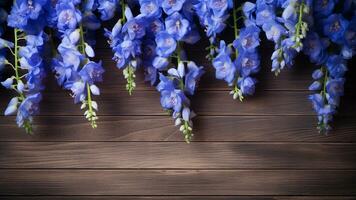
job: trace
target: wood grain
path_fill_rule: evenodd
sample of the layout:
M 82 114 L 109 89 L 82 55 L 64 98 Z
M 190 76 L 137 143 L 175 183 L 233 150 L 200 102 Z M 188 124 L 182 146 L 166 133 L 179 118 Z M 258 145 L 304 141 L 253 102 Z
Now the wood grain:
M 348 196 L 350 197 L 336 196 L 332 197 L 328 196 L 300 196 L 302 197 L 294 196 L 98 196 L 100 195 L 92 196 L 72 196 L 67 196 L 6 196 L 0 197 L 0 200 L 6 199 L 19 200 L 43 200 L 47 199 L 56 200 L 116 200 L 174 200 L 355 200 L 356 197 Z
M 35 118 L 34 135 L 25 134 L 24 130 L 17 128 L 15 121 L 15 117 L 0 117 L 0 141 L 183 141 L 182 135 L 173 124 L 171 117 L 167 116 L 100 116 L 97 129 L 92 129 L 87 122 L 82 116 L 41 116 Z M 316 129 L 316 118 L 313 116 L 199 116 L 194 119 L 194 134 L 193 141 L 207 141 L 260 142 L 356 142 L 356 117 L 338 117 L 333 124 L 334 128 L 329 134 L 319 134 Z
M 309 92 L 285 91 L 267 91 L 262 95 L 257 95 L 252 98 L 248 98 L 242 103 L 233 99 L 226 91 L 203 91 L 196 94 L 192 103 L 192 108 L 200 115 L 315 115 L 310 102 L 307 98 Z M 99 115 L 167 115 L 160 106 L 159 94 L 154 91 L 142 91 L 137 93 L 133 96 L 129 96 L 125 91 L 108 90 L 104 88 L 100 97 L 94 97 L 94 100 L 98 102 L 99 106 Z M 75 105 L 68 93 L 63 91 L 56 93 L 45 93 L 41 105 L 41 115 L 82 115 L 83 111 L 80 109 L 80 105 Z M 347 95 L 342 101 L 343 105 L 340 110 L 340 115 L 355 116 L 356 112 L 356 104 L 351 103 L 356 100 L 356 95 Z M 0 109 L 5 109 L 8 100 L 10 100 L 10 95 L 0 102 Z
M 66 168 L 70 169 L 79 168 L 87 168 L 94 169 L 98 168 L 133 169 L 153 169 L 157 168 L 162 169 L 180 169 L 184 168 L 203 169 L 277 169 L 356 169 L 356 160 L 350 158 L 356 157 L 356 145 L 343 143 L 335 144 L 295 144 L 273 143 L 228 143 L 224 142 L 194 143 L 188 145 L 182 142 L 172 142 L 168 143 L 154 142 L 78 142 L 38 142 L 34 143 L 24 142 L 0 142 L 0 168 Z
M 0 195 L 252 195 L 343 195 L 347 196 L 356 195 L 356 171 L 341 171 L 319 170 L 315 171 L 311 170 L 289 170 L 287 171 L 281 170 L 172 170 L 0 170 Z

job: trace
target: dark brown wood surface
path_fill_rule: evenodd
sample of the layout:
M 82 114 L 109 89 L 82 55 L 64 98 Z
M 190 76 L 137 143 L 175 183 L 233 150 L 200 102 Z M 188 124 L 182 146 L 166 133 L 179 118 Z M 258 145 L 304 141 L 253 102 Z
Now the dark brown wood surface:
M 126 200 L 284 200 L 356 200 L 356 106 L 355 81 L 356 73 L 350 61 L 345 95 L 342 99 L 341 106 L 333 124 L 334 130 L 327 135 L 319 134 L 316 129 L 316 117 L 307 98 L 310 93 L 307 89 L 311 81 L 311 73 L 315 67 L 306 63 L 304 57 L 298 57 L 294 68 L 285 70 L 276 78 L 270 71 L 270 48 L 263 49 L 262 62 L 262 70 L 258 76 L 259 82 L 254 96 L 246 98 L 243 103 L 234 100 L 228 95 L 229 89 L 223 81 L 215 80 L 214 71 L 204 57 L 207 52 L 201 51 L 202 43 L 188 48 L 190 57 L 198 63 L 206 66 L 206 72 L 192 101 L 192 106 L 198 115 L 194 120 L 195 135 L 192 144 L 187 144 L 183 141 L 181 133 L 173 125 L 173 120 L 160 108 L 158 92 L 143 81 L 143 75 L 137 74 L 137 88 L 132 97 L 126 93 L 122 74 L 111 60 L 111 52 L 103 42 L 98 42 L 97 57 L 103 60 L 107 72 L 104 76 L 105 81 L 99 85 L 102 93 L 100 97 L 93 97 L 99 104 L 99 115 L 98 128 L 94 131 L 86 122 L 78 105 L 74 105 L 67 91 L 60 89 L 50 75 L 46 82 L 47 86 L 41 106 L 41 114 L 35 118 L 35 133 L 32 137 L 16 127 L 14 116 L 6 117 L 0 114 L 0 199 L 29 200 L 59 199 L 68 200 L 72 199 L 107 200 L 111 199 Z M 0 88 L 0 108 L 2 112 L 12 94 Z

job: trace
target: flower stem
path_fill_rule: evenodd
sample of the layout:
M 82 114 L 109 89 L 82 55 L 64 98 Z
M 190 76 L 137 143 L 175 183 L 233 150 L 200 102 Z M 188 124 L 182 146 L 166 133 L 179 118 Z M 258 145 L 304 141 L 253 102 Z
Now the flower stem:
M 96 119 L 96 115 L 94 113 L 92 106 L 92 100 L 90 88 L 89 84 L 87 82 L 86 88 L 87 86 L 87 92 L 88 96 L 87 97 L 87 101 L 90 117 L 87 119 L 90 121 L 92 128 L 96 128 L 97 126 L 95 119 Z
M 14 89 L 18 92 L 19 96 L 18 98 L 19 100 L 19 104 L 21 104 L 21 103 L 25 98 L 24 94 L 16 89 L 17 85 L 21 82 L 23 82 L 20 80 L 24 77 L 22 76 L 20 76 L 19 69 L 19 61 L 18 54 L 19 46 L 18 42 L 21 38 L 18 37 L 18 33 L 19 31 L 18 29 L 14 29 L 14 51 L 11 50 L 11 51 L 14 56 L 14 65 L 10 63 L 7 64 L 11 65 L 15 72 L 16 85 L 14 85 Z M 31 134 L 32 134 L 33 131 L 31 121 L 29 120 L 25 120 L 22 127 L 25 129 L 26 133 Z
M 328 79 L 328 70 L 324 67 L 321 68 L 321 69 L 324 73 L 323 88 L 321 92 L 320 92 L 324 102 L 327 101 L 326 94 L 326 87 Z M 324 123 L 324 117 L 322 114 L 322 120 L 319 122 L 318 127 L 320 133 L 325 132 L 327 132 L 327 124 Z
M 135 78 L 136 77 L 135 72 L 135 68 L 130 64 L 124 69 L 123 73 L 126 80 L 127 78 L 127 81 L 126 88 L 129 93 L 130 97 L 132 95 L 133 91 L 136 87 Z
M 14 52 L 14 58 L 15 70 L 15 74 L 17 82 L 18 83 L 20 79 L 19 77 L 18 66 L 18 34 L 17 36 L 18 30 L 16 29 L 14 29 L 14 49 L 15 47 Z
M 126 18 L 125 13 L 126 5 L 124 0 L 122 0 L 120 1 L 122 13 L 122 17 L 121 20 L 122 18 L 122 23 L 125 23 Z
M 85 46 L 84 33 L 82 24 L 81 23 L 79 28 L 80 30 L 80 44 L 79 49 L 80 47 L 80 51 L 84 56 L 85 54 Z
M 97 126 L 96 121 L 95 121 L 97 118 L 95 113 L 93 110 L 92 100 L 90 86 L 87 82 L 86 84 L 87 94 L 87 102 L 86 102 L 88 106 L 88 111 L 87 118 L 88 120 L 91 124 L 92 128 L 96 128 Z M 78 47 L 81 54 L 85 55 L 85 43 L 83 26 L 81 23 L 79 28 L 80 36 L 80 43 Z

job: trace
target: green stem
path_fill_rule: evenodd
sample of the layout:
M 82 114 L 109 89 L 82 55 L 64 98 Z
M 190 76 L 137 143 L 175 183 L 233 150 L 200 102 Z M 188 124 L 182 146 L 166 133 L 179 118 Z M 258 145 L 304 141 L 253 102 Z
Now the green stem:
M 298 22 L 296 25 L 296 38 L 298 38 L 300 34 L 300 30 L 302 21 L 303 11 L 303 3 L 301 3 L 299 7 L 299 11 Z
M 323 70 L 325 75 L 324 76 L 323 89 L 322 94 L 323 98 L 326 98 L 326 87 L 328 76 L 328 70 L 324 68 L 323 69 L 325 70 Z
M 89 107 L 89 112 L 92 113 L 93 111 L 91 104 L 92 106 L 92 100 L 90 88 L 89 84 L 88 83 L 86 84 L 88 96 L 87 97 L 87 101 L 89 106 L 88 109 Z
M 18 29 L 14 29 L 14 51 L 11 51 L 14 56 L 14 65 L 10 64 L 12 63 L 7 63 L 12 66 L 15 72 L 16 85 L 18 85 L 21 80 L 21 78 L 24 76 L 20 76 L 19 71 L 19 61 L 18 54 L 19 46 L 18 42 L 21 38 L 18 37 L 18 33 L 19 31 Z M 30 121 L 31 120 L 28 120 L 24 121 L 23 127 L 28 134 L 32 134 L 32 125 Z M 25 98 L 25 97 L 23 93 L 18 92 L 19 96 L 18 98 L 20 104 Z
M 234 31 L 235 39 L 238 38 L 238 30 L 239 32 L 237 25 L 237 13 L 238 9 L 234 9 L 233 12 L 234 27 Z M 237 59 L 238 56 L 238 51 L 239 50 L 235 49 L 235 55 Z
M 10 63 L 13 68 L 15 72 L 16 85 L 15 87 L 21 82 L 21 78 L 19 74 L 19 63 L 18 52 L 19 48 L 18 39 L 18 34 L 19 30 L 18 29 L 14 29 L 14 61 L 14 65 L 13 65 Z M 24 99 L 24 97 L 23 93 L 19 93 L 20 97 L 19 99 L 22 100 Z
M 122 23 L 125 23 L 126 18 L 125 13 L 126 5 L 124 0 L 122 0 L 120 1 L 121 5 L 122 13 L 122 17 L 121 20 L 122 18 Z
M 18 38 L 17 32 L 19 31 L 16 29 L 14 29 L 14 47 L 15 45 L 14 54 L 14 58 L 15 70 L 15 74 L 17 82 L 19 81 L 18 63 L 18 40 L 17 36 Z
M 180 55 L 181 53 L 180 44 L 178 40 L 177 45 L 177 66 L 181 61 Z
M 187 64 L 187 61 L 182 61 L 181 58 L 180 53 L 181 55 L 181 47 L 179 42 L 177 42 L 177 51 L 176 49 L 177 53 L 177 57 L 176 55 L 177 61 L 177 68 L 180 62 L 186 62 Z M 179 85 L 181 90 L 184 91 L 184 87 L 185 87 L 183 80 L 184 79 L 179 79 Z
M 239 37 L 238 36 L 238 29 L 236 24 L 237 22 L 237 9 L 234 9 L 233 12 L 234 28 L 234 30 L 235 38 Z
M 84 33 L 82 24 L 80 24 L 80 44 L 79 49 L 80 47 L 80 51 L 84 56 L 85 54 L 85 46 Z
M 93 113 L 92 100 L 90 86 L 87 82 L 86 86 L 87 90 L 87 99 L 88 111 L 90 114 L 90 118 L 87 119 L 90 121 L 92 127 L 95 128 L 96 128 L 96 126 L 95 117 Z M 80 43 L 78 47 L 81 54 L 85 55 L 85 44 L 84 33 L 83 26 L 81 23 L 79 27 L 80 37 Z

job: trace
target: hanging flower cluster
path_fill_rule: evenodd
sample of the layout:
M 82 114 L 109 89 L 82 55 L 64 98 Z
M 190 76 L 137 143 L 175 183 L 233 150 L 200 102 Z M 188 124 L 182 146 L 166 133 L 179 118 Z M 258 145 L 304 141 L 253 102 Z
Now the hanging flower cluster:
M 71 91 L 75 103 L 81 102 L 82 104 L 81 108 L 87 110 L 83 113 L 93 128 L 97 127 L 96 121 L 98 118 L 96 114 L 98 107 L 97 102 L 93 100 L 93 95 L 100 95 L 100 89 L 94 84 L 97 82 L 102 81 L 102 74 L 105 73 L 100 61 L 99 63 L 89 60 L 95 56 L 93 48 L 85 40 L 86 31 L 94 30 L 100 27 L 100 22 L 92 12 L 95 6 L 94 2 L 86 1 L 82 4 L 80 1 L 62 0 L 58 0 L 55 9 L 57 16 L 57 27 L 61 38 L 61 42 L 58 46 L 58 55 L 52 60 L 52 67 L 56 74 L 58 84 Z
M 332 120 L 340 101 L 340 98 L 344 93 L 345 74 L 347 70 L 346 61 L 354 56 L 356 43 L 356 26 L 355 5 L 350 1 L 345 1 L 343 6 L 338 5 L 336 1 L 326 1 L 328 2 L 314 1 L 314 11 L 313 16 L 310 20 L 311 27 L 304 42 L 306 47 L 303 51 L 309 57 L 310 61 L 320 67 L 313 72 L 312 77 L 314 81 L 308 89 L 316 93 L 309 96 L 314 109 L 318 116 L 318 129 L 322 132 L 328 132 L 331 128 L 329 124 Z
M 39 103 L 42 98 L 41 92 L 44 88 L 42 81 L 45 75 L 45 67 L 43 59 L 43 54 L 44 44 L 47 37 L 43 30 L 44 27 L 47 22 L 47 17 L 49 4 L 45 1 L 36 1 L 30 2 L 17 0 L 13 5 L 10 13 L 7 17 L 8 26 L 13 27 L 13 42 L 8 41 L 0 38 L 0 44 L 2 65 L 7 65 L 11 67 L 14 72 L 14 75 L 6 79 L 1 83 L 6 89 L 13 90 L 16 94 L 10 101 L 4 113 L 6 115 L 16 114 L 16 120 L 19 127 L 24 127 L 27 133 L 32 133 L 32 126 L 33 116 L 39 112 Z M 4 53 L 9 53 L 13 59 L 10 60 L 5 57 Z
M 131 96 L 136 87 L 135 78 L 140 67 L 145 74 L 145 80 L 155 87 L 161 96 L 160 101 L 162 106 L 173 118 L 188 143 L 193 137 L 193 126 L 192 119 L 195 115 L 190 105 L 199 81 L 205 70 L 188 57 L 184 48 L 201 40 L 200 29 L 204 31 L 209 40 L 208 53 L 207 57 L 215 71 L 217 79 L 224 80 L 230 88 L 233 99 L 243 100 L 245 96 L 254 94 L 257 82 L 255 76 L 260 70 L 260 52 L 261 36 L 274 43 L 274 51 L 271 56 L 271 71 L 277 75 L 286 67 L 292 67 L 296 56 L 302 51 L 318 68 L 312 74 L 313 82 L 308 89 L 314 92 L 309 97 L 318 116 L 318 129 L 323 132 L 330 130 L 330 124 L 343 94 L 347 60 L 353 57 L 356 45 L 356 3 L 351 0 L 253 0 L 239 2 L 231 0 L 59 0 L 17 0 L 12 3 L 8 1 L 1 2 L 0 15 L 0 72 L 7 67 L 14 71 L 13 76 L 2 78 L 2 86 L 15 92 L 5 111 L 5 115 L 15 114 L 18 126 L 31 132 L 33 116 L 39 113 L 39 104 L 42 97 L 41 92 L 44 88 L 42 81 L 46 74 L 53 73 L 61 87 L 69 91 L 75 103 L 80 103 L 85 115 L 92 127 L 96 127 L 98 104 L 93 98 L 101 93 L 96 83 L 102 81 L 102 75 L 105 71 L 101 61 L 96 60 L 95 53 L 96 34 L 102 27 L 102 22 L 109 20 L 114 21 L 114 26 L 105 25 L 103 32 L 113 53 L 113 60 L 118 68 L 123 70 L 127 91 Z M 12 33 L 13 37 L 6 36 Z

